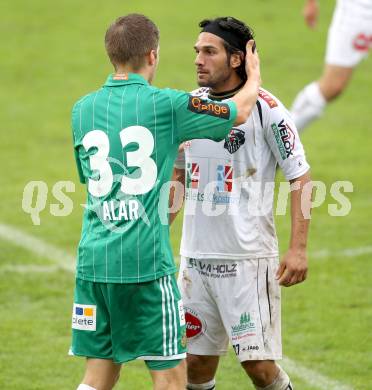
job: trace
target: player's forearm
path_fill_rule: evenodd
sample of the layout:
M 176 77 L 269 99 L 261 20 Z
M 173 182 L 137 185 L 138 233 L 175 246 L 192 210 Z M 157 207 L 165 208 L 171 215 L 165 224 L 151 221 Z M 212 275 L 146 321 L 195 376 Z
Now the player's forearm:
M 249 78 L 242 89 L 231 99 L 236 103 L 237 109 L 237 116 L 234 125 L 238 125 L 242 124 L 246 122 L 254 107 L 257 101 L 260 83 L 260 79 L 254 75 Z
M 310 173 L 308 172 L 298 178 L 290 181 L 292 190 L 291 193 L 291 228 L 290 249 L 300 251 L 306 251 L 309 226 L 310 221 L 311 199 L 311 182 Z
M 236 103 L 237 109 L 237 116 L 234 125 L 239 125 L 246 122 L 254 107 L 258 98 L 259 88 L 261 83 L 259 59 L 254 40 L 249 40 L 246 45 L 245 68 L 247 76 L 247 80 L 243 88 L 231 99 Z
M 184 200 L 184 195 L 185 173 L 185 169 L 180 169 L 174 168 L 172 179 L 173 182 L 179 183 L 179 186 L 175 187 L 176 186 L 171 186 L 169 200 L 169 224 L 172 224 L 182 207 Z M 182 191 L 176 189 L 181 187 Z

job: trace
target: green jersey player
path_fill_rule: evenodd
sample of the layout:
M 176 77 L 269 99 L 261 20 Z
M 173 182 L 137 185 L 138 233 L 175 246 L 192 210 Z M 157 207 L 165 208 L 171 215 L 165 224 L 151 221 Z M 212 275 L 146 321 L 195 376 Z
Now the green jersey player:
M 256 102 L 260 80 L 258 56 L 253 49 L 253 40 L 247 44 L 246 70 L 250 75 L 249 81 L 230 102 L 220 103 L 201 99 L 179 91 L 168 89 L 161 90 L 150 85 L 157 67 L 159 32 L 154 23 L 142 15 L 132 14 L 117 19 L 106 32 L 105 42 L 108 55 L 115 69 L 114 75 L 109 76 L 102 88 L 80 99 L 73 108 L 72 123 L 75 154 L 80 178 L 87 187 L 87 203 L 85 208 L 81 240 L 79 244 L 75 293 L 72 320 L 73 331 L 71 354 L 87 357 L 87 369 L 79 390 L 104 390 L 113 388 L 119 375 L 121 364 L 134 359 L 144 359 L 150 369 L 155 389 L 183 389 L 185 385 L 185 323 L 181 299 L 174 278 L 175 268 L 170 247 L 167 209 L 170 179 L 179 144 L 188 139 L 209 138 L 218 141 L 224 138 L 232 126 L 245 122 Z

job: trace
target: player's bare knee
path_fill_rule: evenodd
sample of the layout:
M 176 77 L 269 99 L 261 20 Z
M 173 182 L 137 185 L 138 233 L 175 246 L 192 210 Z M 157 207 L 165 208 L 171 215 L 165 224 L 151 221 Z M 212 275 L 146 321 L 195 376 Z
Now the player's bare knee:
M 171 370 L 173 370 L 172 374 L 174 375 L 174 382 L 178 384 L 179 386 L 183 386 L 182 389 L 186 386 L 186 361 L 184 358 L 178 365 Z
M 187 354 L 187 377 L 189 382 L 196 383 L 211 381 L 214 377 L 215 373 L 218 363 L 218 356 L 206 356 Z
M 119 379 L 120 373 L 111 377 L 104 375 L 95 375 L 94 373 L 90 372 L 84 376 L 83 383 L 88 385 L 92 387 L 93 389 L 98 390 L 110 390 L 114 387 L 118 380 Z
M 170 390 L 181 390 L 185 389 L 186 385 L 186 365 L 185 361 L 181 361 L 176 367 L 169 369 L 161 371 L 152 372 L 154 385 L 154 390 L 161 390 L 165 389 Z
M 279 371 L 279 369 L 274 361 L 264 360 L 266 361 L 261 361 L 255 360 L 257 361 L 245 361 L 241 363 L 242 366 L 246 372 L 255 384 L 270 384 L 277 375 Z
M 92 359 L 88 358 L 86 364 L 87 362 L 86 371 L 82 383 L 86 384 L 97 390 L 111 390 L 115 385 L 119 379 L 121 366 L 116 364 L 110 360 L 96 359 Z

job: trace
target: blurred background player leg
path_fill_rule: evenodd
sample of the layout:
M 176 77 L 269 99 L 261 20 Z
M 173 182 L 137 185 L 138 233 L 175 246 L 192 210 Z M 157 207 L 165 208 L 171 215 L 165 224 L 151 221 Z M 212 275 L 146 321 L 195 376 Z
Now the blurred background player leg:
M 337 97 L 345 90 L 352 75 L 353 69 L 363 58 L 367 56 L 369 48 L 371 44 L 372 30 L 372 1 L 366 1 L 358 5 L 348 0 L 338 0 L 331 25 L 328 34 L 326 61 L 323 73 L 320 79 L 309 84 L 298 93 L 294 101 L 291 109 L 291 113 L 298 130 L 301 131 L 313 121 L 321 116 L 326 105 Z M 316 24 L 319 10 L 317 0 L 307 0 L 304 9 L 304 16 L 308 25 L 313 29 Z

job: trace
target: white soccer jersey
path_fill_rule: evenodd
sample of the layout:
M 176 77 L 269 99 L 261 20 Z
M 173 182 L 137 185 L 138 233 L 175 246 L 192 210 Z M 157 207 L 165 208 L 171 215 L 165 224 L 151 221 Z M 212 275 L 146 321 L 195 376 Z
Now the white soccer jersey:
M 271 257 L 279 255 L 273 215 L 273 192 L 277 162 L 288 180 L 297 178 L 307 172 L 309 168 L 297 131 L 288 111 L 278 99 L 261 88 L 257 104 L 246 123 L 233 128 L 224 141 L 218 142 L 207 140 L 191 140 L 185 144 L 186 177 L 185 200 L 181 253 L 184 257 L 211 259 L 240 259 Z M 200 88 L 193 93 L 202 98 L 208 98 L 208 88 Z

